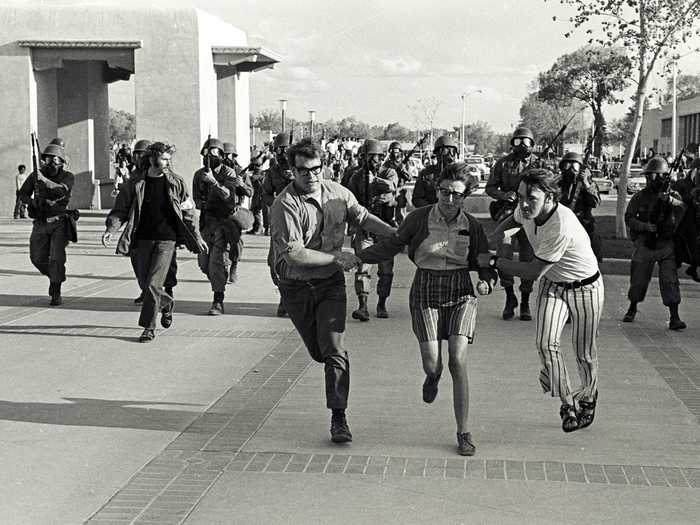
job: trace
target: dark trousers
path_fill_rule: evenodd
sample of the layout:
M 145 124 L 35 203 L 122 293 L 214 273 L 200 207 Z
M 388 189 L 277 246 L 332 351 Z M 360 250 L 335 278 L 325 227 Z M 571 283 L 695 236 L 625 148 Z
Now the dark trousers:
M 174 250 L 171 262 L 165 279 L 164 286 L 165 289 L 172 290 L 177 284 L 177 271 L 178 267 L 177 262 L 177 250 Z M 138 280 L 137 263 L 136 249 L 132 248 L 130 257 L 132 266 L 134 273 Z M 140 289 L 143 290 L 144 286 L 142 282 L 138 281 Z
M 158 312 L 169 309 L 173 301 L 172 297 L 165 292 L 163 288 L 167 273 L 172 261 L 175 248 L 175 241 L 142 240 L 135 240 L 136 256 L 136 268 L 137 278 L 144 292 L 144 298 L 139 319 L 139 327 L 154 329 Z
M 519 255 L 517 259 L 521 262 L 528 262 L 533 260 L 534 256 L 533 249 L 528 240 L 525 231 L 521 230 L 512 237 L 512 242 L 517 242 Z M 497 246 L 497 256 L 513 260 L 514 251 L 513 244 L 502 243 Z M 513 287 L 514 283 L 514 277 L 499 271 L 499 276 L 503 287 Z M 520 291 L 527 294 L 532 293 L 533 281 L 520 278 Z
M 309 281 L 301 281 L 280 279 L 279 286 L 283 305 L 304 343 L 309 353 L 314 360 L 325 365 L 325 383 L 327 408 L 332 409 L 346 409 L 349 392 L 349 360 L 343 344 L 347 301 L 344 276 L 341 271 L 329 278 Z
M 393 280 L 394 258 L 377 264 L 377 296 L 384 299 L 390 297 Z M 371 265 L 365 264 L 359 264 L 355 272 L 355 291 L 358 297 L 369 295 L 371 288 L 371 274 L 370 276 Z M 365 232 L 361 231 L 354 234 L 352 240 L 352 246 L 356 254 L 362 250 L 375 244 L 374 239 Z
M 677 269 L 674 250 L 673 240 L 658 241 L 656 249 L 650 249 L 644 245 L 643 239 L 641 235 L 635 242 L 635 246 L 631 261 L 630 289 L 629 287 L 628 297 L 631 302 L 639 303 L 644 300 L 653 272 L 654 264 L 659 263 L 659 286 L 663 304 L 667 306 L 681 303 L 681 299 Z
M 48 277 L 51 283 L 61 283 L 65 281 L 66 248 L 68 244 L 68 240 L 66 232 L 66 219 L 62 217 L 52 222 L 46 222 L 38 219 L 34 221 L 30 239 L 30 259 L 33 265 L 44 275 Z
M 252 229 L 254 233 L 259 231 L 261 226 L 266 230 L 269 228 L 269 207 L 260 200 L 251 207 L 251 211 L 254 215 L 254 223 Z
M 240 227 L 232 221 L 220 221 L 213 218 L 207 218 L 205 226 L 201 230 L 202 236 L 208 247 L 208 252 L 198 254 L 198 263 L 201 270 L 209 279 L 212 291 L 221 293 L 225 292 L 230 266 L 237 265 L 243 250 L 243 244 Z

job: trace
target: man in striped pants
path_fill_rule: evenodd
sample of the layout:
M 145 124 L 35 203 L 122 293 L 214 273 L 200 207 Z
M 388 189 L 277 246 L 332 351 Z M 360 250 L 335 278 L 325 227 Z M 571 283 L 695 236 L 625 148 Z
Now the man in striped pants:
M 598 372 L 597 343 L 598 327 L 604 304 L 604 290 L 602 277 L 586 231 L 570 209 L 558 204 L 559 189 L 558 185 L 559 175 L 546 169 L 530 168 L 523 173 L 518 190 L 518 206 L 513 214 L 498 225 L 490 241 L 496 243 L 504 238 L 504 232 L 514 228 L 522 229 L 533 248 L 535 257 L 533 261 L 517 262 L 484 254 L 480 255 L 480 264 L 490 266 L 506 273 L 533 280 L 541 277 L 537 299 L 537 311 L 536 342 L 542 367 L 538 378 L 543 391 L 561 399 L 560 415 L 564 432 L 568 432 L 589 426 L 593 422 L 598 394 L 597 382 Z M 560 346 L 561 335 L 569 315 L 572 319 L 573 346 L 576 353 L 581 388 L 573 391 Z

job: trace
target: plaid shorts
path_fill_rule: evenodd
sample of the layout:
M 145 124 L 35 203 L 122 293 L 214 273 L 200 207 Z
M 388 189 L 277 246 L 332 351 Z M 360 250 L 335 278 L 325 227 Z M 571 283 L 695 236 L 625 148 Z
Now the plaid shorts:
M 476 322 L 477 300 L 474 294 L 472 283 L 467 269 L 441 271 L 418 269 L 415 275 L 409 298 L 413 330 L 419 342 L 446 340 L 453 335 L 461 335 L 468 338 L 469 343 L 473 342 Z

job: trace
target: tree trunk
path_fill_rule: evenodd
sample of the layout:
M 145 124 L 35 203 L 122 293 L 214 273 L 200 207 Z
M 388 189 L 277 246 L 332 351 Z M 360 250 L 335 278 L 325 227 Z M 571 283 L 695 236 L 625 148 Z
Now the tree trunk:
M 594 126 L 596 134 L 594 138 L 594 146 L 593 155 L 598 158 L 601 158 L 602 149 L 605 143 L 606 131 L 606 121 L 602 109 L 602 103 L 596 105 L 593 110 L 594 116 Z
M 638 72 L 638 85 L 635 95 L 635 106 L 633 130 L 626 147 L 621 171 L 617 186 L 616 217 L 616 238 L 623 239 L 627 238 L 626 226 L 624 216 L 627 204 L 627 181 L 636 145 L 642 125 L 644 109 L 647 93 L 648 77 L 646 37 L 645 6 L 641 1 L 639 10 L 640 24 L 640 38 Z M 654 67 L 652 63 L 649 67 Z

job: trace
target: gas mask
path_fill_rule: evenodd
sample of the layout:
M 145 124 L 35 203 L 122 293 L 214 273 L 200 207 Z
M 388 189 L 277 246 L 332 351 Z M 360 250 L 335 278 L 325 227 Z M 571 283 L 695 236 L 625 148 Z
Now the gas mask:
M 534 144 L 533 140 L 528 137 L 514 137 L 511 141 L 512 150 L 517 156 L 522 158 L 526 157 L 530 155 Z
M 205 157 L 205 166 L 209 167 L 213 170 L 217 169 L 221 166 L 222 162 L 221 158 L 215 155 L 211 154 L 207 154 Z
M 659 174 L 650 174 L 648 178 L 649 182 L 649 186 L 653 193 L 659 193 L 662 189 L 664 185 L 663 177 Z
M 377 174 L 381 165 L 381 155 L 371 154 L 366 157 L 366 163 L 367 169 L 373 173 Z

